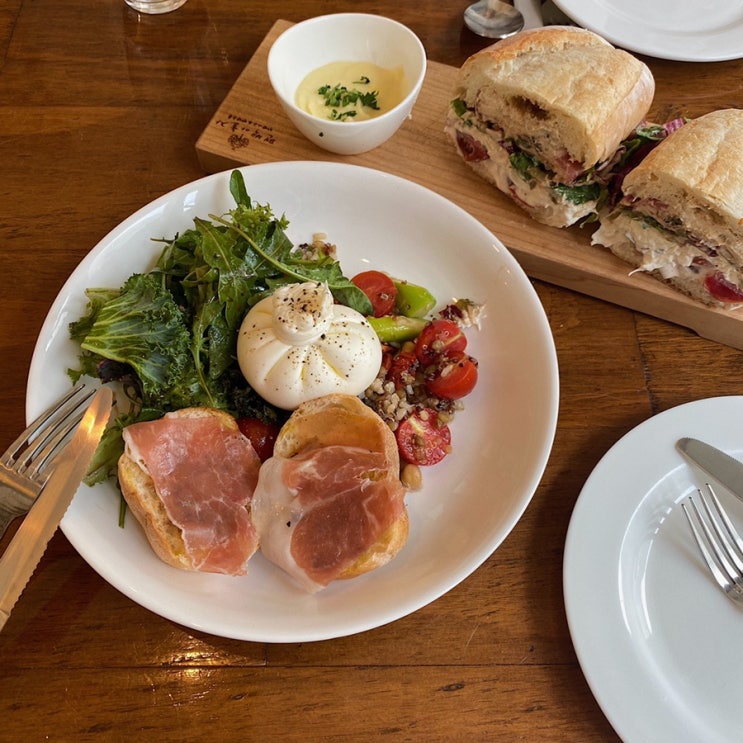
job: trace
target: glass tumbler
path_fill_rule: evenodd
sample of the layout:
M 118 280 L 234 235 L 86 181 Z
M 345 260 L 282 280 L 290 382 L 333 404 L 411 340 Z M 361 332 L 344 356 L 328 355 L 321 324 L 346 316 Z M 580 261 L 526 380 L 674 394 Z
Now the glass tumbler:
M 179 8 L 188 0 L 125 0 L 126 4 L 133 9 L 141 13 L 148 14 L 160 14 L 170 12 Z

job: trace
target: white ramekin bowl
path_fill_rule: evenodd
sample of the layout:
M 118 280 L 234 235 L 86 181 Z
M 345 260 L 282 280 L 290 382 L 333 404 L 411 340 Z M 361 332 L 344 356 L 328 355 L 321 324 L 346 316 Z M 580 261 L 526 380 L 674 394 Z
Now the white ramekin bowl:
M 411 30 L 396 21 L 377 15 L 357 13 L 340 13 L 316 17 L 296 24 L 280 35 L 271 47 L 268 57 L 268 75 L 273 89 L 289 119 L 305 137 L 323 149 L 342 155 L 358 154 L 378 147 L 390 138 L 410 115 L 422 85 L 426 70 L 426 55 L 422 43 Z M 385 68 L 402 67 L 408 90 L 403 100 L 392 109 L 374 118 L 362 121 L 334 121 L 313 116 L 297 106 L 294 99 L 298 86 L 309 72 L 330 63 L 340 61 L 366 61 Z

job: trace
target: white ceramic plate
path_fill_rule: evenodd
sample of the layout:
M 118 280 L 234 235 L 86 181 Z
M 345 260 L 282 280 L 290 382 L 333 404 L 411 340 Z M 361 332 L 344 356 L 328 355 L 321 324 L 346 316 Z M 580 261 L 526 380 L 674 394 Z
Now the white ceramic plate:
M 730 0 L 696 0 L 692 3 L 674 0 L 558 0 L 554 3 L 577 23 L 599 34 L 614 44 L 630 51 L 670 60 L 712 62 L 743 57 L 743 4 Z
M 120 591 L 157 614 L 187 626 L 220 636 L 257 641 L 294 642 L 325 639 L 367 630 L 405 616 L 442 595 L 469 575 L 494 551 L 515 525 L 538 485 L 551 448 L 558 406 L 557 364 L 552 337 L 543 309 L 527 277 L 501 243 L 476 220 L 437 194 L 399 178 L 364 168 L 330 163 L 288 162 L 242 168 L 252 200 L 270 204 L 277 215 L 285 214 L 291 223 L 287 234 L 295 244 L 311 240 L 314 233 L 323 232 L 338 246 L 339 258 L 347 275 L 373 267 L 427 286 L 444 305 L 457 295 L 487 304 L 482 331 L 469 332 L 471 353 L 480 361 L 480 382 L 452 427 L 454 453 L 425 473 L 425 489 L 407 496 L 412 526 L 407 546 L 389 566 L 352 581 L 338 582 L 316 595 L 306 595 L 258 554 L 252 559 L 250 575 L 241 578 L 184 572 L 166 566 L 156 558 L 132 517 L 122 531 L 117 525 L 118 496 L 113 486 L 81 487 L 61 525 L 66 535 L 87 562 Z M 77 350 L 68 337 L 68 324 L 84 313 L 86 287 L 119 287 L 132 272 L 149 269 L 162 247 L 150 238 L 168 237 L 192 226 L 193 217 L 225 213 L 234 205 L 228 189 L 229 173 L 220 173 L 179 188 L 143 208 L 106 236 L 75 270 L 51 308 L 33 356 L 28 385 L 27 416 L 33 417 L 71 385 L 64 370 L 76 364 Z
M 564 559 L 564 594 L 571 635 L 582 669 L 601 708 L 625 743 L 647 742 L 690 743 L 743 740 L 743 723 L 740 716 L 741 670 L 743 666 L 743 612 L 729 601 L 712 580 L 693 540 L 679 502 L 707 482 L 703 473 L 687 463 L 675 448 L 675 442 L 684 435 L 702 439 L 741 459 L 743 445 L 743 396 L 711 398 L 682 405 L 651 418 L 626 435 L 604 456 L 587 481 L 577 503 L 568 530 Z M 736 523 L 743 529 L 743 504 L 720 486 L 715 489 Z

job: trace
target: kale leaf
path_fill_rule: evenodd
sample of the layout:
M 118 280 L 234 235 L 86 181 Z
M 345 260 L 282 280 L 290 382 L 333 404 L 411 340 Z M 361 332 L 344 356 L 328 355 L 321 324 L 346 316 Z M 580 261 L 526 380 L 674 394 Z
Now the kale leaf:
M 104 292 L 88 292 L 91 299 L 90 312 L 86 317 L 70 325 L 71 338 L 80 342 L 84 368 L 91 369 L 90 363 L 105 359 L 128 365 L 133 369 L 141 383 L 144 396 L 158 395 L 162 389 L 167 389 L 178 383 L 186 365 L 189 336 L 182 313 L 158 277 L 152 274 L 136 274 L 130 277 L 119 292 L 111 295 L 108 301 L 101 301 Z

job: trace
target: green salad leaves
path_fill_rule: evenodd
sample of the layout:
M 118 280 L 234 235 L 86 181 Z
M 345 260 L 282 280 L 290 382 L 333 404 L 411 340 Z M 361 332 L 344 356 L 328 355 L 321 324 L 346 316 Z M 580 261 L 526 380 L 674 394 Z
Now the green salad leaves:
M 90 484 L 113 476 L 123 447 L 120 430 L 131 423 L 160 417 L 167 412 L 191 406 L 208 406 L 225 410 L 235 415 L 279 422 L 285 414 L 269 405 L 248 387 L 236 363 L 237 330 L 250 307 L 281 284 L 310 280 L 327 282 L 336 300 L 368 315 L 373 311 L 367 296 L 345 277 L 336 258 L 327 251 L 295 248 L 285 233 L 289 221 L 274 216 L 270 206 L 252 203 L 240 171 L 232 172 L 229 188 L 236 205 L 227 215 L 194 219 L 194 227 L 167 241 L 152 271 L 132 275 L 119 289 L 91 288 L 86 293 L 89 302 L 85 316 L 70 324 L 70 337 L 80 345 L 79 367 L 67 371 L 74 382 L 86 375 L 108 382 L 121 382 L 132 406 L 121 414 L 104 438 L 86 481 Z
M 578 205 L 594 201 L 600 198 L 601 192 L 600 184 L 590 181 L 586 182 L 586 176 L 582 176 L 577 183 L 569 185 L 554 181 L 550 186 L 563 199 Z M 536 182 L 538 174 L 545 177 L 547 171 L 542 163 L 534 156 L 521 149 L 516 149 L 509 157 L 512 167 L 528 183 Z

